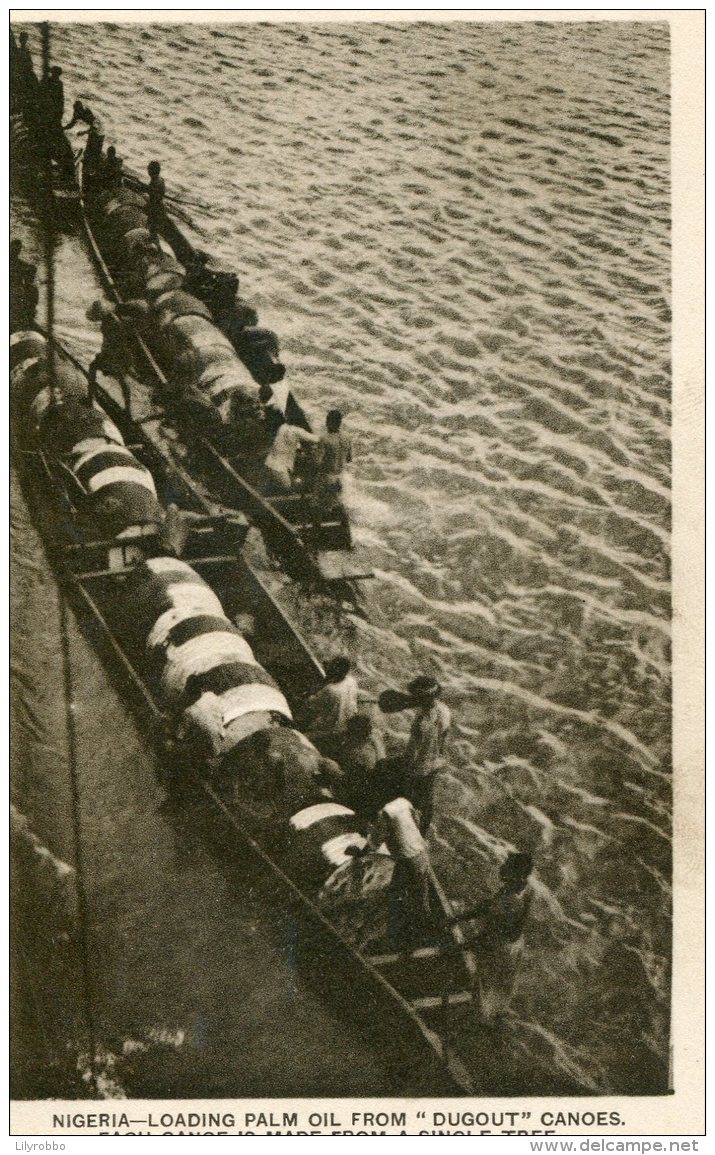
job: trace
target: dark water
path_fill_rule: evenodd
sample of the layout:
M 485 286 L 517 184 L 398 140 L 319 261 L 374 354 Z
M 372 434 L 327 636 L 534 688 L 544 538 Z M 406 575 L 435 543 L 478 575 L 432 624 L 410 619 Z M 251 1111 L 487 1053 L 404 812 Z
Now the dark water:
M 453 897 L 469 901 L 494 885 L 498 852 L 514 846 L 535 852 L 537 899 L 507 1042 L 541 1070 L 570 1074 L 597 1091 L 659 1091 L 667 1082 L 671 876 L 669 580 L 670 371 L 669 48 L 667 26 L 621 23 L 461 25 L 57 26 L 52 44 L 69 96 L 88 99 L 130 166 L 160 159 L 171 190 L 204 207 L 191 209 L 208 247 L 241 272 L 242 291 L 280 335 L 293 389 L 317 416 L 335 402 L 346 411 L 357 449 L 350 494 L 359 540 L 369 548 L 378 575 L 368 594 L 368 621 L 341 620 L 272 574 L 273 582 L 312 640 L 327 653 L 349 648 L 368 687 L 426 669 L 438 674 L 458 722 L 451 769 L 441 785 L 433 851 Z M 161 814 L 144 741 L 129 722 L 90 648 L 78 641 L 87 826 L 96 859 L 95 927 L 109 1051 L 164 1030 L 195 1056 L 202 1007 L 216 1009 L 211 1043 L 195 1073 L 209 1092 L 227 1078 L 218 1055 L 238 1042 L 223 983 L 257 981 L 253 965 L 266 951 L 258 903 L 255 950 L 228 964 L 248 916 L 205 851 L 187 879 L 177 866 L 171 823 Z M 16 534 L 16 664 L 17 804 L 55 855 L 71 858 L 63 772 L 55 610 L 45 613 L 43 660 L 35 650 L 37 607 L 57 604 L 50 578 L 23 525 Z M 87 358 L 98 345 L 84 312 L 98 290 L 80 244 L 69 238 L 59 254 L 59 325 L 72 347 Z M 299 1016 L 318 1021 L 326 1044 L 338 1029 L 302 991 Z M 271 1085 L 295 1093 L 301 1074 L 287 1051 Z M 32 213 L 18 197 L 13 222 L 30 246 L 38 244 Z M 285 1013 L 291 972 L 279 961 L 268 987 Z M 211 968 L 201 966 L 186 925 L 203 945 L 218 935 Z M 261 1085 L 261 1046 L 257 1046 L 244 1084 Z M 356 1094 L 373 1075 L 365 1055 L 356 1061 Z M 248 1013 L 247 1032 L 263 1044 L 259 1021 Z

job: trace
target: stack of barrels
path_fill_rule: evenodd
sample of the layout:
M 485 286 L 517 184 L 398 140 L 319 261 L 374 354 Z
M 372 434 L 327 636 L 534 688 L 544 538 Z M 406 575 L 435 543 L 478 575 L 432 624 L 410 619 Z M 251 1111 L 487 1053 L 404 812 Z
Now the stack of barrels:
M 161 524 L 163 515 L 151 474 L 125 445 L 120 432 L 99 407 L 86 405 L 87 383 L 79 369 L 56 351 L 51 382 L 46 338 L 40 332 L 29 330 L 14 333 L 10 340 L 11 397 L 21 420 L 31 422 L 48 455 L 60 459 L 75 479 L 78 494 L 102 536 L 117 537 L 144 526 L 151 527 Z
M 256 383 L 229 340 L 214 323 L 208 305 L 182 289 L 184 269 L 174 256 L 163 251 L 147 229 L 145 197 L 131 189 L 121 188 L 113 192 L 101 192 L 93 201 L 97 225 L 101 232 L 103 245 L 114 267 L 120 270 L 129 296 L 145 296 L 151 307 L 147 335 L 173 386 L 190 396 L 194 390 L 202 402 L 204 420 L 209 421 L 212 412 L 218 426 L 231 426 L 234 452 L 250 455 L 266 453 L 265 428 Z

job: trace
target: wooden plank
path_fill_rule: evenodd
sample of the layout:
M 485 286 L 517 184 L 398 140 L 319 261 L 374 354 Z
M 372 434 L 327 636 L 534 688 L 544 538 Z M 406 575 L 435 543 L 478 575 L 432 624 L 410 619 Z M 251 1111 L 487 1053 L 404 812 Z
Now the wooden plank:
M 322 578 L 326 581 L 341 581 L 364 580 L 374 577 L 374 572 L 366 566 L 362 566 L 356 559 L 353 552 L 348 550 L 319 550 L 316 556 L 317 565 Z
M 235 555 L 217 555 L 212 557 L 192 558 L 187 556 L 184 560 L 195 569 L 206 568 L 217 565 L 234 564 L 236 560 Z M 118 569 L 107 568 L 75 573 L 78 581 L 90 580 L 108 576 L 126 575 L 134 568 L 134 562 L 124 568 Z
M 135 544 L 140 541 L 145 541 L 153 536 L 156 536 L 156 531 L 150 534 L 141 534 L 134 538 L 120 538 L 89 540 L 81 543 L 68 543 L 63 545 L 63 550 L 66 554 L 88 551 L 92 549 L 121 547 L 125 545 L 130 545 Z
M 125 577 L 133 570 L 133 562 L 132 565 L 121 568 L 108 568 L 78 572 L 73 575 L 78 582 L 89 581 L 106 577 L 115 577 L 113 578 Z
M 368 961 L 375 966 L 389 966 L 407 961 L 413 959 L 432 959 L 440 957 L 447 957 L 450 952 L 439 947 L 431 946 L 416 949 L 412 951 L 379 955 L 369 956 Z
M 235 554 L 229 555 L 218 555 L 195 558 L 187 556 L 183 559 L 193 568 L 204 567 L 215 565 L 235 564 L 236 560 Z
M 461 991 L 447 994 L 443 997 L 433 996 L 427 996 L 410 1000 L 412 1006 L 417 1010 L 437 1009 L 449 1006 L 465 1005 L 474 1001 L 474 994 L 470 991 Z

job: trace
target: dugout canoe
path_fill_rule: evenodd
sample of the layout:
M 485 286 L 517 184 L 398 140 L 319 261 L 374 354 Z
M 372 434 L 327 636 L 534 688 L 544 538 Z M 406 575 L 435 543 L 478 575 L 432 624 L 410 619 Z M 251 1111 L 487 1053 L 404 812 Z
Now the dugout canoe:
M 186 626 L 204 629 L 241 654 L 243 664 L 233 665 L 235 723 L 255 718 L 259 701 L 283 717 L 264 725 L 289 751 L 311 746 L 289 721 L 291 706 L 321 681 L 321 668 L 302 638 L 231 542 L 227 548 L 225 523 L 206 513 L 206 504 L 187 478 L 157 461 L 140 425 L 119 429 L 100 405 L 90 410 L 80 401 L 86 385 L 75 361 L 38 331 L 20 331 L 11 336 L 12 451 L 33 511 L 64 590 L 81 615 L 93 623 L 92 636 L 105 652 L 167 761 L 164 740 L 168 725 L 177 737 L 170 760 L 172 777 L 201 797 L 241 847 L 271 873 L 300 930 L 300 953 L 308 973 L 320 976 L 320 989 L 348 1015 L 357 1016 L 404 1095 L 461 1095 L 473 1092 L 472 1079 L 453 1047 L 457 1015 L 475 999 L 476 962 L 458 927 L 444 928 L 451 907 L 434 874 L 431 883 L 435 922 L 433 939 L 409 950 L 374 949 L 367 938 L 361 946 L 349 927 L 366 896 L 372 904 L 383 901 L 391 859 L 379 853 L 352 860 L 344 848 L 365 842 L 350 810 L 301 786 L 297 769 L 282 812 L 271 796 L 268 811 L 251 781 L 233 780 L 227 789 L 229 758 L 198 756 L 187 735 L 174 725 L 178 708 L 188 713 L 221 687 L 200 681 L 226 672 L 226 664 L 186 670 L 185 647 L 203 639 Z M 168 494 L 201 520 L 182 560 L 166 556 L 157 537 L 161 504 Z M 250 620 L 250 648 L 234 622 Z M 300 795 L 300 808 L 284 821 Z
M 269 447 L 257 399 L 258 385 L 248 366 L 256 365 L 245 352 L 243 361 L 229 337 L 215 324 L 207 304 L 181 289 L 189 254 L 195 252 L 169 212 L 162 222 L 162 246 L 145 257 L 136 256 L 148 242 L 144 193 L 122 187 L 112 199 L 90 187 L 82 192 L 80 203 L 81 225 L 94 263 L 107 295 L 116 303 L 139 298 L 147 299 L 153 311 L 148 322 L 138 324 L 134 335 L 141 375 L 149 379 L 191 454 L 192 466 L 221 501 L 242 510 L 261 532 L 269 550 L 295 579 L 330 588 L 352 600 L 356 594 L 352 583 L 371 577 L 372 571 L 353 544 L 347 510 L 338 498 L 318 506 L 308 489 L 269 497 L 263 491 L 266 478 L 263 460 Z M 274 383 L 274 396 L 288 423 L 310 431 L 309 419 L 291 391 L 283 383 Z M 81 159 L 78 164 L 78 185 L 84 184 Z

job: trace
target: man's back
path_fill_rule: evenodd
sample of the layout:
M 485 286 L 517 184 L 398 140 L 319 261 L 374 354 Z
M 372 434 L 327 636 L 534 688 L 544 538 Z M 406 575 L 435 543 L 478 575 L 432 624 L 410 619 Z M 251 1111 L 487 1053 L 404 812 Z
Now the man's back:
M 385 748 L 381 737 L 377 733 L 373 733 L 366 739 L 356 744 L 347 744 L 341 751 L 340 757 L 342 767 L 346 773 L 357 778 L 373 773 L 379 761 L 385 757 Z
M 451 711 L 444 703 L 436 701 L 429 709 L 420 711 L 413 721 L 406 756 L 412 773 L 418 776 L 432 773 L 443 765 L 447 738 L 451 724 Z
M 320 469 L 323 474 L 334 476 L 339 476 L 343 471 L 346 465 L 352 461 L 352 448 L 350 440 L 346 435 L 340 432 L 325 432 L 320 439 Z
M 350 718 L 358 712 L 358 688 L 356 679 L 348 673 L 340 682 L 327 684 L 313 697 L 314 725 L 315 730 L 322 730 L 338 733 L 342 731 Z
M 165 180 L 160 176 L 151 176 L 148 187 L 149 203 L 151 207 L 156 208 L 163 206 L 166 189 Z
M 371 845 L 376 847 L 383 840 L 394 859 L 397 861 L 415 858 L 426 851 L 426 844 L 419 830 L 413 806 L 407 799 L 401 797 L 392 800 L 386 804 L 380 812 L 377 822 L 369 840 Z
M 520 939 L 531 905 L 532 893 L 528 884 L 516 892 L 508 886 L 504 886 L 488 904 L 484 915 L 479 942 L 485 949 L 493 949 L 502 944 L 512 944 Z

